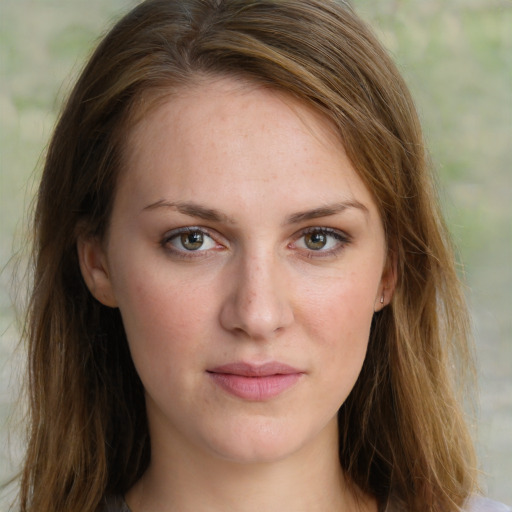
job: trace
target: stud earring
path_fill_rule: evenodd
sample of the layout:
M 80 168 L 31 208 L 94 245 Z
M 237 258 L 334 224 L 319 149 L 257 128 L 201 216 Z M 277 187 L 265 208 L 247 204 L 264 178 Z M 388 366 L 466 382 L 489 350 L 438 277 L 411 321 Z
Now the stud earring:
M 380 303 L 383 304 L 384 304 L 384 295 L 382 295 L 380 299 Z

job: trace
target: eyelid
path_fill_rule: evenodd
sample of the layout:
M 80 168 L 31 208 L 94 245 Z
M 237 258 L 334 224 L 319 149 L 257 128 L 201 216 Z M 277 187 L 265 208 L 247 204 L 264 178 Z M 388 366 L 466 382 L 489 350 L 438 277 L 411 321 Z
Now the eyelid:
M 315 233 L 322 233 L 330 235 L 344 239 L 349 239 L 350 237 L 345 231 L 335 228 L 324 226 L 311 226 L 304 228 L 299 232 L 298 237 L 306 234 Z
M 309 234 L 313 234 L 318 233 L 333 237 L 338 241 L 334 248 L 326 250 L 321 249 L 317 250 L 305 248 L 296 248 L 305 254 L 309 258 L 321 258 L 334 256 L 344 249 L 349 244 L 352 242 L 352 237 L 344 231 L 338 229 L 322 226 L 311 226 L 301 230 L 294 236 L 294 240 L 291 245 L 295 245 L 301 238 Z
M 226 247 L 227 244 L 224 238 L 216 232 L 208 228 L 201 226 L 185 226 L 168 231 L 161 238 L 160 244 L 164 249 L 174 256 L 183 259 L 189 259 L 205 257 L 212 251 L 220 249 L 222 247 Z M 196 232 L 201 232 L 204 236 L 210 238 L 217 246 L 214 248 L 193 251 L 181 250 L 173 246 L 170 242 L 181 235 Z
M 228 247 L 228 242 L 224 237 L 214 230 L 203 226 L 184 226 L 167 232 L 161 237 L 160 245 L 173 256 L 185 260 L 190 260 L 196 258 L 207 258 L 215 251 L 221 250 Z M 310 226 L 301 230 L 292 236 L 292 241 L 287 247 L 296 250 L 308 258 L 326 258 L 335 256 L 352 242 L 352 237 L 344 231 L 334 228 L 323 226 Z M 216 247 L 202 250 L 181 250 L 174 247 L 169 242 L 184 233 L 192 233 L 195 232 L 200 232 L 205 236 L 215 241 Z M 315 233 L 323 234 L 333 238 L 337 241 L 335 247 L 326 250 L 322 249 L 315 250 L 296 246 L 298 240 L 309 234 L 317 234 Z

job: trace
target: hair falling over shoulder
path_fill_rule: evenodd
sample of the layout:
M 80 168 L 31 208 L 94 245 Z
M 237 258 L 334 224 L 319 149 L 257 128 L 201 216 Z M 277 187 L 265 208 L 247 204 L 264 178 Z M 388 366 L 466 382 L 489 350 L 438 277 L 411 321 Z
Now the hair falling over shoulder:
M 467 310 L 455 268 L 453 251 L 440 212 L 415 108 L 403 80 L 378 41 L 347 4 L 334 0 L 146 0 L 120 20 L 103 40 L 84 69 L 64 107 L 49 147 L 34 215 L 33 285 L 25 332 L 29 356 L 28 384 L 30 417 L 27 454 L 21 479 L 20 508 L 23 512 L 94 512 L 106 494 L 124 494 L 148 467 L 150 452 L 143 389 L 130 357 L 119 312 L 95 302 L 82 280 L 75 247 L 79 236 L 103 237 L 107 229 L 118 174 L 122 167 L 122 145 L 126 131 L 158 101 L 184 85 L 218 76 L 236 76 L 287 92 L 330 118 L 339 132 L 348 155 L 378 205 L 387 236 L 391 265 L 396 266 L 397 284 L 392 303 L 374 317 L 367 357 L 355 388 L 339 412 L 340 463 L 352 482 L 384 503 L 390 499 L 415 512 L 456 512 L 476 487 L 474 451 L 461 406 L 471 363 Z

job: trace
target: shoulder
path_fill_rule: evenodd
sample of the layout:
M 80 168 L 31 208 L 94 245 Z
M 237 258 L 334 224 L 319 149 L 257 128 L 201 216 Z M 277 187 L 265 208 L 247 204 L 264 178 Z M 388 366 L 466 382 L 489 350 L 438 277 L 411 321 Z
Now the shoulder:
M 512 508 L 504 504 L 483 497 L 475 496 L 468 500 L 464 508 L 463 512 L 512 512 Z M 130 512 L 130 511 L 124 500 L 121 496 L 110 496 L 105 499 L 98 512 Z
M 107 496 L 100 506 L 97 512 L 130 512 L 130 510 L 126 504 L 122 496 Z
M 464 512 L 512 512 L 512 508 L 504 504 L 491 500 L 487 498 L 475 496 L 470 499 L 467 503 L 464 509 Z
M 474 495 L 467 500 L 460 512 L 512 512 L 512 508 L 506 505 L 484 497 Z M 391 501 L 385 509 L 384 512 L 409 512 L 407 508 L 395 501 Z

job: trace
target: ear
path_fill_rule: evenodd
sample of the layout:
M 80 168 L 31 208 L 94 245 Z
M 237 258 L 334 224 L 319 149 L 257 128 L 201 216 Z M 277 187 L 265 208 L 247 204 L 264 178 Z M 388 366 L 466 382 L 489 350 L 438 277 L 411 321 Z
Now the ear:
M 391 302 L 396 287 L 397 279 L 397 260 L 395 251 L 389 251 L 388 257 L 383 271 L 375 303 L 375 313 L 381 310 Z
M 79 236 L 77 243 L 77 250 L 80 268 L 82 275 L 87 286 L 93 296 L 100 302 L 106 306 L 113 307 L 117 307 L 117 302 L 114 295 L 106 258 L 105 252 L 100 241 L 97 237 L 89 236 Z

